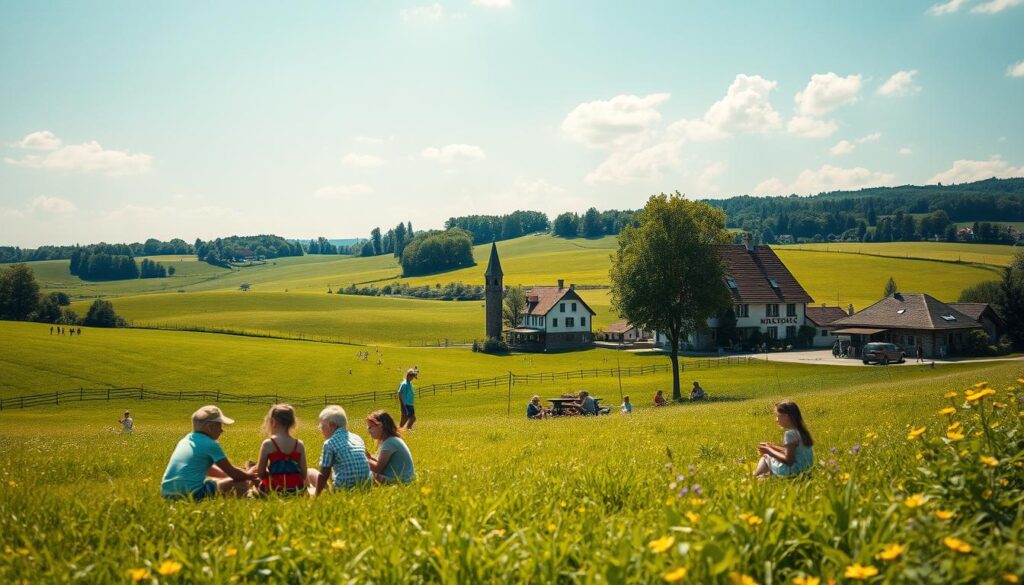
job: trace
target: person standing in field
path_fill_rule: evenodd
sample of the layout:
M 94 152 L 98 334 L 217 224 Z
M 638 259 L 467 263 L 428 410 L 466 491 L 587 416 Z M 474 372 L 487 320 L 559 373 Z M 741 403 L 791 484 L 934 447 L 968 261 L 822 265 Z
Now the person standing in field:
M 414 405 L 414 390 L 412 382 L 413 378 L 418 378 L 418 370 L 410 368 L 406 373 L 404 381 L 400 385 L 398 391 L 401 413 L 400 427 L 411 431 L 416 420 Z
M 118 423 L 122 425 L 122 432 L 127 432 L 129 433 L 133 431 L 134 423 L 133 419 L 130 415 L 130 411 L 126 410 L 123 415 L 123 418 L 118 420 Z
M 919 343 L 916 348 L 916 352 L 917 362 L 923 362 L 924 360 L 924 354 L 923 345 Z

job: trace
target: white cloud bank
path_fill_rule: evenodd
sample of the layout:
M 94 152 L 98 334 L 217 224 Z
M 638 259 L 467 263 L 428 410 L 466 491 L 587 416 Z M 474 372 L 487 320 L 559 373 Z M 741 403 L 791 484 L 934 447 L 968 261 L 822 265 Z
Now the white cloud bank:
M 368 154 L 348 153 L 342 159 L 342 164 L 346 166 L 360 168 L 374 168 L 383 166 L 385 161 L 380 157 Z
M 67 214 L 77 212 L 77 206 L 69 200 L 52 196 L 37 196 L 29 205 L 29 210 L 53 214 Z
M 797 114 L 787 123 L 787 130 L 790 134 L 811 138 L 820 138 L 830 136 L 838 129 L 838 123 L 833 120 L 822 120 L 822 116 L 842 106 L 856 103 L 860 99 L 859 95 L 862 87 L 862 76 L 858 74 L 842 77 L 832 72 L 822 74 L 814 74 L 804 89 L 796 94 L 794 98 L 797 108 Z
M 913 83 L 914 77 L 918 74 L 917 70 L 910 70 L 908 71 L 900 71 L 894 74 L 877 90 L 877 94 L 887 96 L 897 97 L 919 92 L 921 88 Z
M 436 161 L 441 164 L 448 164 L 480 160 L 486 158 L 484 150 L 479 146 L 464 144 L 450 144 L 443 147 L 429 147 L 423 150 L 421 154 L 423 158 Z
M 669 126 L 669 134 L 679 136 L 694 141 L 700 141 L 721 139 L 740 133 L 766 133 L 781 128 L 781 117 L 770 102 L 769 95 L 777 86 L 777 82 L 755 75 L 738 74 L 728 89 L 725 96 L 713 104 L 699 120 L 681 120 Z
M 925 12 L 929 14 L 939 16 L 957 12 L 965 4 L 970 0 L 948 0 L 950 1 L 932 6 Z
M 574 108 L 562 122 L 561 129 L 565 136 L 590 148 L 605 149 L 637 146 L 645 142 L 662 119 L 658 107 L 668 101 L 670 93 L 658 93 L 641 97 L 634 95 L 620 95 L 608 100 L 602 100 L 583 103 Z
M 400 15 L 403 20 L 407 21 L 436 22 L 441 20 L 444 16 L 444 9 L 442 5 L 438 3 L 433 3 L 435 4 L 414 7 L 400 10 Z
M 971 13 L 995 14 L 1003 11 L 1009 8 L 1024 4 L 1024 0 L 991 0 L 975 7 L 971 9 Z
M 29 154 L 19 159 L 9 158 L 4 159 L 7 164 L 23 167 L 72 172 L 98 173 L 114 176 L 138 175 L 149 172 L 152 167 L 153 157 L 147 154 L 105 149 L 95 140 L 81 144 L 62 146 L 62 141 L 50 131 L 40 131 L 29 134 L 18 143 L 21 148 L 39 150 L 49 150 L 47 154 Z
M 1024 177 L 1024 166 L 1012 167 L 1005 161 L 996 156 L 986 161 L 970 160 L 963 159 L 954 161 L 952 167 L 935 175 L 928 180 L 929 184 L 939 183 L 948 184 L 956 184 L 967 183 L 992 178 Z
M 1006 75 L 1010 77 L 1024 77 L 1024 60 L 1012 65 L 1007 68 Z
M 877 186 L 891 185 L 895 179 L 895 175 L 891 173 L 877 172 L 861 167 L 849 168 L 842 168 L 830 165 L 825 165 L 817 170 L 808 169 L 801 172 L 793 183 L 787 185 L 776 176 L 761 182 L 753 189 L 752 194 L 759 195 L 783 195 L 794 194 L 807 195 L 840 190 L 852 190 Z
M 854 151 L 858 145 L 869 143 L 876 142 L 881 138 L 881 133 L 876 132 L 852 141 L 844 139 L 829 149 L 830 155 L 837 156 L 848 154 Z

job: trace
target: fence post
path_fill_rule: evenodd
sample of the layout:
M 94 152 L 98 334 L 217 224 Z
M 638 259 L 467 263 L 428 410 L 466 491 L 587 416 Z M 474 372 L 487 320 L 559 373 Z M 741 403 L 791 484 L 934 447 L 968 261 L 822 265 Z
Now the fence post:
M 109 403 L 111 395 L 111 391 L 109 387 L 107 390 L 107 400 Z
M 82 387 L 80 387 L 80 402 L 83 401 L 84 397 L 84 388 Z
M 57 391 L 54 392 L 55 404 L 58 405 L 59 405 L 59 395 Z

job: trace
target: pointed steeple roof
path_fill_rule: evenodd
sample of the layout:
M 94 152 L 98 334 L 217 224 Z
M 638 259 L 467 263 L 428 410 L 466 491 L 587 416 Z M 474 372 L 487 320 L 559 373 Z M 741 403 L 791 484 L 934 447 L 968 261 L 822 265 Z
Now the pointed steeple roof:
M 495 242 L 492 242 L 492 247 L 490 253 L 489 261 L 484 275 L 485 277 L 496 276 L 504 276 L 501 267 Z

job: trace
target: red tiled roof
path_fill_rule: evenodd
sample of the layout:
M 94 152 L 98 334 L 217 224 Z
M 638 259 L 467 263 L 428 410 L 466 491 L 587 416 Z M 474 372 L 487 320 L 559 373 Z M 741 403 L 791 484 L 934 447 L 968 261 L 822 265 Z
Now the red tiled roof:
M 620 320 L 608 325 L 605 329 L 605 333 L 625 333 L 635 328 L 632 324 L 625 320 Z
M 597 313 L 591 309 L 573 289 L 565 287 L 561 288 L 548 286 L 538 286 L 526 291 L 526 295 L 528 300 L 524 314 L 531 315 L 546 315 L 558 303 L 563 300 L 570 300 L 577 301 L 593 315 Z
M 952 307 L 926 294 L 896 293 L 877 302 L 852 316 L 831 322 L 830 327 L 879 327 L 887 329 L 950 330 L 976 328 L 980 326 L 976 320 Z
M 835 321 L 849 316 L 845 310 L 839 307 L 834 307 L 830 306 L 822 307 L 806 306 L 806 318 L 820 327 L 829 325 Z
M 773 303 L 777 302 L 794 303 L 810 303 L 814 300 L 803 288 L 784 264 L 769 246 L 754 246 L 749 252 L 744 245 L 724 245 L 718 247 L 718 254 L 723 263 L 725 275 L 736 283 L 736 288 L 729 287 L 728 289 L 735 303 Z M 778 287 L 773 287 L 768 279 L 774 279 Z

